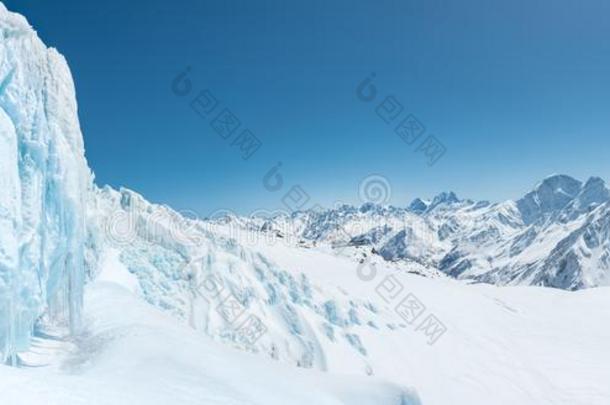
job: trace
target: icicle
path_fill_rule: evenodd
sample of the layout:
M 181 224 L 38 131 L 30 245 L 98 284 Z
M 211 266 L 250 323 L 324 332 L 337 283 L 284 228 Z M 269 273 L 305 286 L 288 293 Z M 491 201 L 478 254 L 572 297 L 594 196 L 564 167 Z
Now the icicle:
M 67 282 L 68 288 L 67 301 L 69 312 L 69 326 L 70 332 L 73 336 L 79 333 L 81 322 L 82 294 L 81 266 L 78 266 L 71 252 L 66 256 Z
M 5 299 L 1 308 L 2 309 L 4 322 L 3 329 L 3 337 L 2 363 L 13 366 L 17 366 L 16 349 L 15 322 L 16 320 L 14 314 L 14 300 L 10 296 Z

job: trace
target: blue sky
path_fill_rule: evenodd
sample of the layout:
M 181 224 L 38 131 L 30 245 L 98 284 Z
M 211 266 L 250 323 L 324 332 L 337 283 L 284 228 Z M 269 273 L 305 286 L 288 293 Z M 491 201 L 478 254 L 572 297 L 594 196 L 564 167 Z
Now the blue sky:
M 443 190 L 454 190 L 458 195 L 475 199 L 502 200 L 520 196 L 546 175 L 562 172 L 582 179 L 593 174 L 610 179 L 610 40 L 610 3 L 606 1 L 367 1 L 193 1 L 99 2 L 10 0 L 5 6 L 26 16 L 48 45 L 56 47 L 67 57 L 76 83 L 80 117 L 89 161 L 99 184 L 130 187 L 152 200 L 205 215 L 222 208 L 246 213 L 259 208 L 278 208 L 284 192 L 297 183 L 311 196 L 311 200 L 327 206 L 338 200 L 357 204 L 359 181 L 373 173 L 384 175 L 392 186 L 391 204 L 405 205 L 416 196 L 429 197 Z M 213 118 L 202 118 L 189 107 L 189 100 L 207 88 L 219 102 L 216 112 L 228 107 L 242 123 L 237 132 L 248 128 L 263 144 L 249 160 L 243 160 L 239 148 L 219 136 L 210 125 Z M 427 129 L 420 141 L 432 133 L 446 147 L 446 153 L 434 166 L 428 166 L 426 156 L 394 134 L 395 121 L 388 125 L 375 113 L 376 106 L 390 95 L 405 108 L 397 121 L 412 113 Z M 282 162 L 283 189 L 274 193 L 263 188 L 262 177 L 276 162 Z M 356 86 L 374 71 L 377 99 L 367 104 L 356 97 Z M 172 92 L 172 80 L 189 65 L 192 93 L 180 98 Z

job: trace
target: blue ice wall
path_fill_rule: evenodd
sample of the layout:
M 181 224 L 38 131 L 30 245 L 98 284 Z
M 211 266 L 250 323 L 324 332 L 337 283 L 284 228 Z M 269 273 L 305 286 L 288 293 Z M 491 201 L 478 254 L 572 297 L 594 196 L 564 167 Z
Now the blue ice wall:
M 17 353 L 28 349 L 30 338 L 37 323 L 48 323 L 75 334 L 79 329 L 83 297 L 85 226 L 85 200 L 92 176 L 85 160 L 83 142 L 78 121 L 74 87 L 69 69 L 63 57 L 54 50 L 46 47 L 22 16 L 8 12 L 0 2 L 0 360 L 6 363 L 15 363 Z

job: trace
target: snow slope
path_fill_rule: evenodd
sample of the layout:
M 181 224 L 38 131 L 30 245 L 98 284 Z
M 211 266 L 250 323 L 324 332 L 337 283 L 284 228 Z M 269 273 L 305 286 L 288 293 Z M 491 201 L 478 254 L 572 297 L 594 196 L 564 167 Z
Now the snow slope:
M 470 403 L 477 404 L 606 404 L 610 402 L 610 346 L 610 328 L 606 321 L 610 316 L 610 288 L 601 288 L 572 292 L 536 287 L 497 287 L 483 284 L 469 285 L 449 279 L 432 279 L 398 271 L 382 261 L 377 262 L 375 276 L 355 265 L 351 259 L 313 250 L 266 244 L 259 249 L 283 268 L 301 271 L 336 297 L 366 297 L 376 309 L 375 328 L 354 324 L 347 330 L 357 335 L 366 353 L 358 363 L 345 355 L 338 341 L 322 340 L 329 371 L 363 373 L 365 364 L 374 375 L 400 384 L 407 382 L 416 388 L 424 404 Z M 400 301 L 412 293 L 425 307 L 424 313 L 411 324 L 396 311 Z M 418 330 L 429 313 L 435 315 L 447 329 L 431 346 L 425 330 Z
M 610 399 L 610 349 L 610 328 L 605 320 L 610 316 L 610 289 L 600 288 L 572 292 L 538 287 L 499 287 L 483 284 L 466 284 L 458 280 L 418 276 L 375 255 L 359 264 L 348 250 L 338 256 L 335 251 L 256 241 L 245 235 L 231 246 L 243 246 L 232 252 L 221 247 L 230 242 L 221 234 L 208 235 L 224 253 L 216 252 L 216 265 L 199 271 L 214 274 L 240 297 L 243 289 L 252 291 L 244 305 L 262 320 L 269 331 L 252 345 L 240 340 L 231 325 L 222 322 L 213 306 L 193 306 L 198 319 L 216 316 L 216 322 L 195 323 L 187 310 L 183 313 L 171 302 L 171 296 L 187 300 L 186 286 L 178 280 L 168 280 L 163 274 L 181 274 L 185 267 L 161 264 L 153 250 L 134 248 L 141 259 L 156 263 L 160 267 L 133 265 L 133 258 L 122 261 L 112 246 L 102 258 L 99 279 L 120 284 L 173 318 L 173 329 L 179 322 L 185 337 L 176 336 L 178 346 L 188 336 L 210 337 L 214 340 L 280 363 L 325 371 L 323 379 L 338 375 L 377 378 L 399 387 L 414 387 L 423 404 L 471 403 L 486 404 L 493 398 L 493 404 L 607 404 Z M 424 307 L 419 316 L 400 306 L 409 295 Z M 133 308 L 113 296 L 98 311 L 116 311 L 115 300 L 120 308 Z M 257 258 L 265 258 L 267 268 L 257 273 Z M 426 322 L 432 314 L 439 322 L 436 329 Z M 149 366 L 133 369 L 129 375 L 136 376 Z M 361 399 L 348 399 L 343 403 L 360 404 Z M 247 393 L 245 398 L 258 399 L 260 394 Z M 298 280 L 307 280 L 307 288 L 301 288 Z M 98 381 L 106 380 L 109 376 L 95 376 Z M 239 270 L 231 272 L 239 259 Z M 98 293 L 104 301 L 105 288 Z M 145 212 L 156 212 L 146 205 Z M 260 382 L 260 387 L 268 387 L 267 382 Z M 316 350 L 306 351 L 312 344 Z M 143 242 L 134 239 L 136 246 Z
M 99 258 L 103 271 L 96 277 L 121 283 L 145 300 L 201 334 L 224 344 L 290 365 L 316 369 L 335 375 L 373 376 L 400 386 L 413 386 L 424 404 L 468 403 L 483 404 L 492 396 L 496 404 L 606 404 L 610 398 L 610 389 L 606 383 L 610 375 L 609 326 L 603 321 L 610 316 L 610 295 L 607 287 L 573 292 L 537 287 L 499 287 L 482 284 L 471 284 L 445 277 L 423 277 L 414 274 L 413 269 L 398 262 L 389 262 L 377 255 L 367 255 L 357 246 L 339 250 L 328 247 L 283 243 L 284 238 L 261 237 L 257 228 L 228 237 L 229 228 L 196 221 L 186 226 L 170 208 L 153 205 L 129 190 L 118 192 L 107 189 L 97 198 L 100 217 L 119 219 L 120 238 L 111 232 L 106 253 Z M 239 337 L 238 326 L 219 317 L 216 300 L 206 294 L 204 284 L 192 283 L 184 276 L 187 269 L 198 277 L 213 276 L 265 325 L 266 331 L 257 341 L 249 342 Z M 417 317 L 400 305 L 409 295 L 422 305 L 424 311 Z M 434 316 L 439 323 L 431 326 L 429 316 Z
M 132 259 L 123 261 L 118 248 L 109 246 L 101 257 L 97 282 L 87 287 L 84 332 L 44 369 L 17 369 L 0 367 L 0 384 L 12 403 L 33 403 L 47 399 L 54 403 L 168 403 L 178 397 L 181 403 L 296 403 L 390 404 L 416 401 L 414 392 L 402 387 L 414 387 L 422 404 L 472 403 L 518 404 L 607 404 L 610 398 L 610 349 L 610 328 L 605 321 L 610 315 L 610 290 L 604 287 L 573 292 L 537 287 L 499 287 L 483 284 L 470 285 L 450 278 L 431 278 L 414 275 L 374 255 L 359 265 L 350 254 L 338 255 L 331 251 L 262 242 L 230 252 L 212 268 L 200 270 L 215 273 L 227 285 L 257 291 L 257 284 L 274 286 L 252 296 L 246 306 L 262 319 L 269 331 L 251 346 L 238 339 L 229 326 L 220 322 L 205 328 L 167 303 L 170 296 L 183 297 L 181 281 L 168 281 L 161 273 L 181 274 L 185 266 L 167 267 L 157 261 L 155 251 L 135 248 L 142 260 L 159 263 L 160 268 L 132 266 Z M 284 289 L 273 273 L 264 271 L 259 278 L 250 278 L 249 258 L 266 257 L 269 268 L 282 269 L 282 280 L 307 278 L 308 289 Z M 397 307 L 411 293 L 425 308 L 417 319 Z M 310 359 L 297 368 L 301 343 L 310 340 L 317 346 Z M 440 334 L 423 322 L 433 314 L 445 328 Z M 214 315 L 214 308 L 195 307 L 199 318 Z M 291 323 L 274 314 L 290 305 Z M 231 272 L 229 262 L 238 258 L 244 259 L 239 272 Z M 36 385 L 25 398 L 22 391 L 34 381 Z M 222 248 L 224 241 L 222 235 L 211 235 Z M 226 345 L 255 354 L 244 354 L 228 349 Z M 247 243 L 237 240 L 235 246 Z
M 305 404 L 337 405 L 342 404 L 362 404 L 415 405 L 420 403 L 414 394 L 395 385 L 367 378 L 332 376 L 282 365 L 250 355 L 233 351 L 211 341 L 143 302 L 118 284 L 110 282 L 99 282 L 87 288 L 85 320 L 87 332 L 78 338 L 71 349 L 66 351 L 52 366 L 38 369 L 20 369 L 0 366 L 0 385 L 2 389 L 2 403 L 14 405 L 47 404 L 164 404 L 258 404 L 262 405 Z

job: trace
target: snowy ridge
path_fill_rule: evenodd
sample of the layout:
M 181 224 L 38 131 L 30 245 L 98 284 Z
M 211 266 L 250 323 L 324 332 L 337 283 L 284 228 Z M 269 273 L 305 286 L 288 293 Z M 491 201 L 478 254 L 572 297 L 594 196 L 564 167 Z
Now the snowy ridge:
M 271 259 L 255 249 L 245 248 L 242 242 L 209 232 L 204 223 L 186 219 L 167 207 L 151 204 L 134 192 L 124 189 L 119 192 L 106 188 L 96 191 L 90 213 L 96 212 L 100 220 L 96 233 L 105 237 L 96 244 L 100 268 L 107 268 L 102 262 L 115 252 L 122 267 L 137 280 L 136 292 L 151 304 L 167 311 L 183 322 L 213 338 L 243 350 L 260 352 L 274 359 L 307 368 L 328 369 L 321 341 L 336 341 L 364 370 L 366 366 L 365 350 L 359 343 L 359 338 L 354 329 L 363 325 L 372 329 L 379 320 L 374 306 L 366 300 L 348 296 L 337 290 L 328 292 L 325 286 L 313 282 L 296 268 L 289 269 L 281 268 Z M 217 311 L 222 300 L 205 289 L 207 281 L 217 282 L 225 295 L 235 299 L 244 313 L 235 323 Z M 247 316 L 254 316 L 262 322 L 266 332 L 255 341 L 249 341 L 239 334 L 239 323 Z

